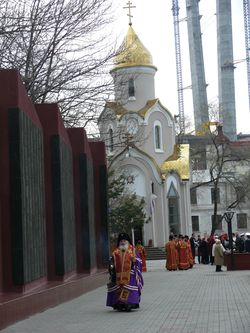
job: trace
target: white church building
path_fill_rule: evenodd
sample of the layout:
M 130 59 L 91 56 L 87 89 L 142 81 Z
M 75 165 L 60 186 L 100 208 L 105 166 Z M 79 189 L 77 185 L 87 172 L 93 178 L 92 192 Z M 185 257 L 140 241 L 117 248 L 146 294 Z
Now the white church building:
M 162 105 L 155 95 L 155 74 L 157 69 L 153 64 L 152 58 L 150 53 L 141 42 L 130 24 L 119 53 L 116 57 L 114 66 L 110 73 L 113 79 L 115 96 L 113 101 L 107 102 L 98 122 L 101 138 L 106 144 L 109 168 L 114 169 L 116 173 L 123 173 L 127 179 L 127 186 L 130 191 L 145 199 L 147 214 L 150 218 L 150 222 L 145 224 L 141 232 L 144 245 L 164 246 L 168 239 L 170 232 L 191 235 L 192 231 L 190 196 L 190 177 L 189 144 L 175 144 L 175 124 L 174 117 L 167 108 Z

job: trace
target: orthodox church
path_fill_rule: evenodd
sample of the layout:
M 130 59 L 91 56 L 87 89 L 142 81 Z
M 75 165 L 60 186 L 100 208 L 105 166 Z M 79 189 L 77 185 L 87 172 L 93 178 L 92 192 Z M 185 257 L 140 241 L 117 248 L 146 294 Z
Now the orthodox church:
M 174 117 L 167 108 L 162 105 L 159 99 L 155 97 L 155 75 L 157 68 L 153 65 L 152 56 L 140 40 L 130 24 L 126 35 L 114 62 L 114 66 L 110 72 L 114 85 L 114 100 L 107 102 L 98 122 L 101 137 L 106 144 L 107 154 L 110 168 L 126 176 L 128 190 L 140 197 L 144 197 L 146 204 L 146 212 L 151 221 L 144 224 L 141 234 L 144 245 L 151 245 L 157 247 L 164 246 L 169 237 L 170 232 L 190 235 L 192 231 L 190 203 L 190 193 L 189 144 L 175 144 L 176 133 Z

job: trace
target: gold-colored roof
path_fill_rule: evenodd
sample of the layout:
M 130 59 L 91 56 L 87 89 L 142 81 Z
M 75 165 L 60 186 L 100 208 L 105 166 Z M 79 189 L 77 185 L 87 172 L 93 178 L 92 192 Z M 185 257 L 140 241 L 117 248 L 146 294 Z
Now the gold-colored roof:
M 176 171 L 179 175 L 182 180 L 189 180 L 190 175 L 189 160 L 189 144 L 176 144 L 174 147 L 174 151 L 172 155 L 161 165 L 161 168 L 163 172 L 167 173 L 171 171 Z
M 153 64 L 152 57 L 150 53 L 142 43 L 136 34 L 131 25 L 130 25 L 126 36 L 124 39 L 122 44 L 115 59 L 115 66 L 113 70 L 119 68 L 137 66 L 147 66 L 154 67 Z
M 147 112 L 151 110 L 151 108 L 153 108 L 159 100 L 158 99 L 154 99 L 152 100 L 148 100 L 146 104 L 143 108 L 138 111 L 138 113 L 143 119 L 146 116 Z
M 110 102 L 110 101 L 106 103 L 106 107 L 112 109 L 119 120 L 123 115 L 125 115 L 127 113 L 131 113 L 131 112 L 135 113 L 136 112 L 143 120 L 147 114 L 158 102 L 166 112 L 172 117 L 172 116 L 169 110 L 162 106 L 162 105 L 159 100 L 160 99 L 154 99 L 152 100 L 148 100 L 144 107 L 142 108 L 138 111 L 133 111 L 125 109 L 120 103 L 114 102 Z
M 112 109 L 115 113 L 118 119 L 127 113 L 134 112 L 136 111 L 126 110 L 120 103 L 114 102 L 109 102 L 109 100 L 106 104 L 106 107 Z M 144 118 L 146 114 L 158 101 L 158 99 L 152 99 L 154 100 L 149 100 L 143 108 L 136 112 L 139 115 L 143 118 Z
M 118 119 L 124 114 L 128 112 L 120 103 L 116 102 L 113 102 L 109 101 L 107 102 L 106 103 L 106 108 L 112 109 L 117 117 Z

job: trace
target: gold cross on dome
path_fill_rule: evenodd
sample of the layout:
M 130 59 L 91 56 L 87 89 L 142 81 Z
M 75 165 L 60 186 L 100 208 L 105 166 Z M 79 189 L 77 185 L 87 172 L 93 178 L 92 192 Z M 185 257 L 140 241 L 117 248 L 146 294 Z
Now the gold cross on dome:
M 132 2 L 130 1 L 127 2 L 127 7 L 123 7 L 124 9 L 128 9 L 128 13 L 127 15 L 129 18 L 129 24 L 131 27 L 132 23 L 131 19 L 133 16 L 131 14 L 131 8 L 136 8 L 136 6 L 132 6 Z

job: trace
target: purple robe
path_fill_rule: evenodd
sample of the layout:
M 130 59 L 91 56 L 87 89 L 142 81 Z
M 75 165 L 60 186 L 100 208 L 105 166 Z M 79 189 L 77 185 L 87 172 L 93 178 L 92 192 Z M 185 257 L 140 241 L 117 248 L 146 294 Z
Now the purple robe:
M 143 284 L 142 269 L 142 261 L 139 254 L 136 252 L 136 261 L 133 266 L 130 272 L 130 279 L 129 284 L 119 285 L 113 283 L 109 283 L 107 289 L 107 298 L 106 305 L 115 308 L 119 304 L 128 304 L 132 306 L 132 308 L 138 308 L 140 302 L 141 292 Z

